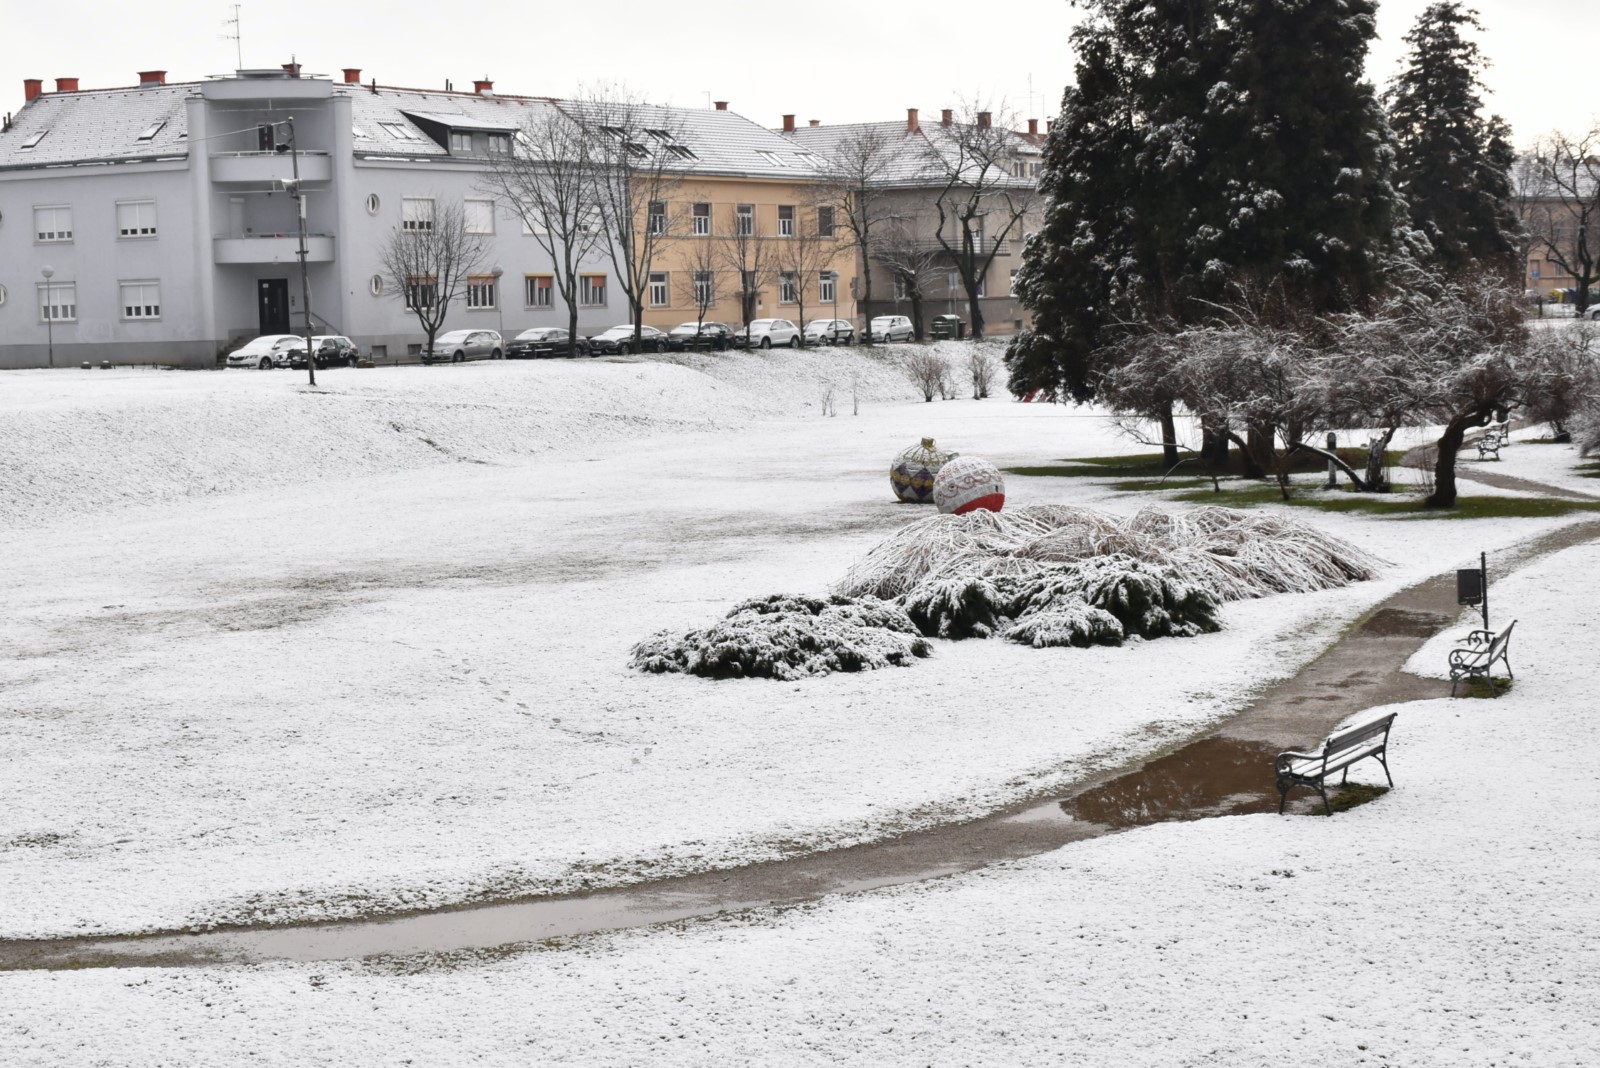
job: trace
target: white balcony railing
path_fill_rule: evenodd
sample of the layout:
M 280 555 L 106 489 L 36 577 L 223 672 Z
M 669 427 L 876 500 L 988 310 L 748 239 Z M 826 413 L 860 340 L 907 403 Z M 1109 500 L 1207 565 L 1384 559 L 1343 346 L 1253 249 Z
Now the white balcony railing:
M 214 239 L 214 262 L 218 264 L 296 264 L 298 260 L 298 236 L 292 232 L 241 236 L 219 236 Z M 334 260 L 334 239 L 332 235 L 315 234 L 307 236 L 307 263 L 328 263 Z

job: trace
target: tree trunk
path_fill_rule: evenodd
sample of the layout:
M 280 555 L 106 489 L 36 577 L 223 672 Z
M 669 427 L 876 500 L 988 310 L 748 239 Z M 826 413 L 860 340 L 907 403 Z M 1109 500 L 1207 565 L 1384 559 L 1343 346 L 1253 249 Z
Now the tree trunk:
M 915 339 L 920 342 L 925 339 L 923 300 L 919 290 L 913 289 L 910 294 Z
M 1238 447 L 1241 457 L 1242 476 L 1249 479 L 1262 479 L 1266 478 L 1266 471 L 1257 463 L 1248 443 L 1236 433 L 1230 429 L 1227 433 L 1227 439 Z
M 1179 460 L 1175 422 L 1172 403 L 1168 401 L 1162 407 L 1159 413 L 1159 419 L 1162 437 L 1163 463 L 1166 468 L 1170 469 L 1178 464 Z
M 1397 428 L 1383 428 L 1380 434 L 1373 438 L 1369 444 L 1365 476 L 1365 481 L 1369 492 L 1388 492 L 1391 487 L 1384 475 L 1386 451 L 1395 433 Z
M 1200 455 L 1203 466 L 1212 471 L 1227 469 L 1229 442 L 1226 426 L 1203 421 Z
M 969 287 L 968 293 L 969 313 L 971 317 L 969 336 L 974 340 L 981 340 L 984 336 L 984 324 L 981 306 L 981 299 L 977 294 L 977 287 L 975 283 Z
M 1455 464 L 1468 427 L 1479 425 L 1491 415 L 1493 410 L 1493 404 L 1482 404 L 1458 414 L 1450 421 L 1438 443 L 1434 492 L 1423 502 L 1426 508 L 1454 508 L 1457 498 Z
M 1246 456 L 1246 477 L 1260 479 L 1265 479 L 1272 468 L 1272 430 L 1252 426 L 1248 430 L 1244 449 Z
M 574 302 L 568 302 L 569 320 L 568 358 L 575 358 L 578 352 L 577 343 L 579 335 L 578 330 L 578 308 Z

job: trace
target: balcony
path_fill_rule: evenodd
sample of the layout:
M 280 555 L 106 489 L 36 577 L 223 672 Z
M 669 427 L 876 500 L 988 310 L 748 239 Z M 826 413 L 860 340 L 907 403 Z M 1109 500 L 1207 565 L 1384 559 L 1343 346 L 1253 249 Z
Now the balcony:
M 292 265 L 298 263 L 298 238 L 295 233 L 250 234 L 242 237 L 218 237 L 214 239 L 214 263 L 219 264 L 283 264 Z M 334 258 L 334 236 L 321 234 L 307 234 L 307 263 L 331 263 Z
M 212 181 L 223 183 L 268 183 L 293 178 L 293 163 L 289 153 L 259 152 L 213 154 L 210 158 Z M 311 182 L 325 182 L 331 179 L 331 159 L 327 153 L 301 151 L 298 156 L 301 180 Z

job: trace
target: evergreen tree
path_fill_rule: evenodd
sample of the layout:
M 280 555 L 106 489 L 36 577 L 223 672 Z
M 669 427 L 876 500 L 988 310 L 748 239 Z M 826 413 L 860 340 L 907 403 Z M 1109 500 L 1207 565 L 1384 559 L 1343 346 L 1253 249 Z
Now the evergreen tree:
M 1396 138 L 1396 186 L 1410 208 L 1412 220 L 1433 245 L 1433 260 L 1448 273 L 1461 273 L 1478 265 L 1514 275 L 1521 228 L 1513 208 L 1510 172 L 1513 156 L 1506 125 L 1496 116 L 1483 117 L 1481 72 L 1487 64 L 1476 43 L 1463 34 L 1483 29 L 1476 12 L 1453 0 L 1427 6 L 1405 40 L 1410 49 L 1403 68 L 1390 84 L 1386 96 L 1389 122 Z
M 1259 315 L 1285 320 L 1356 306 L 1379 289 L 1405 211 L 1392 186 L 1393 148 L 1374 90 L 1359 79 L 1374 27 L 1374 0 L 1091 0 L 1091 18 L 1073 35 L 1079 63 L 1047 148 L 1043 188 L 1050 200 L 1044 227 L 1025 250 L 1018 291 L 1034 315 L 1034 328 L 1014 341 L 1008 356 L 1013 391 L 1048 387 L 1081 400 L 1093 395 L 1097 355 L 1122 330 L 1169 329 L 1213 317 L 1216 303 L 1248 295 Z

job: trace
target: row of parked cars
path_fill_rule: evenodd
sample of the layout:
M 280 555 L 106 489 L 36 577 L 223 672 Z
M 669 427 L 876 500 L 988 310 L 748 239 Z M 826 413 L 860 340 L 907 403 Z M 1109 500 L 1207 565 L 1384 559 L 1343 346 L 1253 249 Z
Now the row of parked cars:
M 588 356 L 695 350 L 723 351 L 734 348 L 798 347 L 802 344 L 853 344 L 857 338 L 854 323 L 840 319 L 813 319 L 802 328 L 786 318 L 756 319 L 740 329 L 715 321 L 684 323 L 668 331 L 644 325 L 636 341 L 632 324 L 617 325 L 593 336 L 576 338 L 576 354 Z M 572 347 L 566 328 L 537 327 L 524 330 L 508 342 L 495 330 L 455 330 L 440 335 L 420 355 L 423 363 L 510 358 L 541 358 L 567 355 Z M 259 336 L 226 356 L 227 366 L 265 369 L 306 366 L 307 346 L 303 336 L 285 334 Z M 313 336 L 311 350 L 317 367 L 356 365 L 361 355 L 359 347 L 342 335 Z M 881 316 L 869 322 L 870 340 L 879 343 L 912 339 L 915 330 L 906 316 Z

